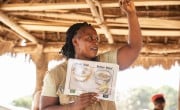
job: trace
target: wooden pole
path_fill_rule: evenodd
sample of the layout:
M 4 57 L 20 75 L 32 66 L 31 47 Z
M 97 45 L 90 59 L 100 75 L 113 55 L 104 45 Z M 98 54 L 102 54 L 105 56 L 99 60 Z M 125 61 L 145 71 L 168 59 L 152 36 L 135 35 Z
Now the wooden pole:
M 66 32 L 66 30 L 70 27 L 68 26 L 59 26 L 55 25 L 57 26 L 40 25 L 35 25 L 27 24 L 29 25 L 21 24 L 22 27 L 30 31 L 44 31 L 55 32 L 53 31 L 58 32 Z M 142 35 L 145 36 L 150 36 L 155 37 L 160 36 L 164 37 L 162 36 L 168 36 L 179 37 L 180 33 L 180 31 L 178 30 L 170 30 L 158 29 L 154 30 L 150 29 L 141 29 L 142 31 Z M 128 29 L 121 28 L 115 29 L 117 28 L 113 28 L 109 29 L 110 33 L 114 34 L 115 35 L 128 35 Z M 95 28 L 98 33 L 100 34 L 104 34 L 104 30 L 103 30 L 99 28 Z
M 93 22 L 95 18 L 94 18 L 91 16 L 83 14 L 67 13 L 59 14 L 59 13 L 41 12 L 28 12 L 22 11 L 24 12 L 9 12 L 9 14 L 17 16 L 33 16 L 37 17 L 40 16 L 45 17 L 49 17 L 47 18 L 42 19 L 47 21 L 41 21 L 41 19 L 36 19 L 39 21 L 29 20 L 18 20 L 18 23 L 21 24 L 33 24 L 50 25 L 57 25 L 68 24 L 72 24 L 76 22 L 77 22 L 77 20 L 87 21 L 94 25 L 94 22 Z M 158 18 L 151 18 L 143 17 L 139 17 L 138 19 L 140 23 L 142 29 L 143 28 L 149 28 L 166 29 L 180 29 L 180 21 L 178 20 L 174 20 Z M 123 17 L 120 18 L 118 17 L 114 18 L 107 18 L 106 21 L 106 25 L 109 26 L 128 27 L 128 23 L 127 18 Z M 50 18 L 62 18 L 57 20 L 53 19 L 53 20 Z M 103 19 L 101 16 L 103 15 L 99 16 Z M 169 11 L 168 13 L 170 13 Z M 72 21 L 69 21 L 70 20 Z M 48 21 L 50 22 L 47 22 Z
M 42 48 L 43 48 L 42 46 L 38 46 L 38 48 L 36 48 L 36 53 L 32 54 L 31 55 L 32 59 L 35 63 L 36 67 L 36 82 L 35 89 L 34 93 L 35 93 L 40 90 L 41 90 L 43 85 L 43 81 L 45 74 L 48 69 L 48 60 L 46 58 L 46 54 L 42 52 Z
M 53 3 L 55 4 L 51 3 L 29 3 L 13 4 L 2 4 L 0 8 L 1 10 L 12 11 L 25 10 L 29 11 L 29 10 L 33 11 L 37 11 L 52 10 L 69 9 L 76 9 L 89 8 L 88 4 L 87 4 L 84 2 L 75 2 L 77 3 L 71 2 L 67 2 L 69 3 Z M 156 6 L 173 5 L 180 5 L 180 1 L 178 0 L 174 1 L 166 0 L 152 1 L 152 0 L 150 1 L 135 1 L 135 6 Z M 105 2 L 107 3 L 102 3 L 102 7 L 104 8 L 113 7 L 119 7 L 118 2 L 111 3 Z
M 148 52 L 150 54 L 160 54 L 158 55 L 167 54 L 176 54 L 180 53 L 180 46 L 178 43 L 177 45 L 173 44 L 164 45 L 162 44 L 147 44 L 149 45 L 144 45 L 142 48 L 141 53 L 144 53 Z M 58 42 L 56 43 L 44 44 L 44 47 L 42 51 L 45 53 L 58 53 L 61 48 L 64 44 L 64 42 Z M 120 47 L 124 45 L 125 45 L 125 43 L 107 44 L 100 43 L 99 46 L 100 46 L 99 49 L 99 53 L 103 53 L 103 52 L 112 50 Z M 36 51 L 37 45 L 29 45 L 28 47 L 28 45 L 24 47 L 22 46 L 15 46 L 13 50 L 13 52 L 19 52 L 32 53 L 36 53 Z

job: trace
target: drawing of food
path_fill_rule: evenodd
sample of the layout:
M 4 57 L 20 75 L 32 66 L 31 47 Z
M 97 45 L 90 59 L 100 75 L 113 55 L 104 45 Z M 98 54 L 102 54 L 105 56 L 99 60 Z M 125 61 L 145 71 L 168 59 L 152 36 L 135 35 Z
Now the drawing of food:
M 111 75 L 108 71 L 104 71 L 100 70 L 102 71 L 97 71 L 95 74 L 95 79 L 96 83 L 100 85 L 106 83 L 108 83 L 110 80 L 112 76 Z
M 74 78 L 78 81 L 79 81 L 83 82 L 88 80 L 91 75 L 92 71 L 90 68 L 77 65 L 73 67 L 72 70 L 72 74 L 73 72 Z
M 100 70 L 102 71 L 97 71 L 95 74 L 95 81 L 97 85 L 98 83 L 98 88 L 96 88 L 100 91 L 98 92 L 107 93 L 109 89 L 109 82 L 112 76 L 108 71 L 106 71 Z
M 100 87 L 96 88 L 100 91 L 99 92 L 103 93 L 107 93 L 109 89 L 108 85 L 109 84 L 105 83 L 98 86 Z

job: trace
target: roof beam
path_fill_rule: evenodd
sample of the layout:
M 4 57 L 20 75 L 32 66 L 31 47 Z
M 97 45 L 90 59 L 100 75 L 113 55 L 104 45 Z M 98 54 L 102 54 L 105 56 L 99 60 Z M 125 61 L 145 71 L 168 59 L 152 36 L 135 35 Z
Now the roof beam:
M 170 20 L 159 18 L 153 18 L 139 17 L 138 19 L 140 23 L 141 27 L 142 29 L 142 27 L 145 28 L 152 28 L 167 29 L 180 29 L 180 21 L 178 20 Z M 126 18 L 116 18 L 112 19 L 108 18 L 110 19 L 106 19 L 107 22 L 116 23 L 128 24 L 128 22 Z
M 8 14 L 15 15 L 28 16 L 34 16 L 34 18 L 39 17 L 37 16 L 47 17 L 49 18 L 44 18 L 41 23 L 41 19 L 36 19 L 39 21 L 27 20 L 19 20 L 18 23 L 21 23 L 22 21 L 22 24 L 28 23 L 29 24 L 37 24 L 39 23 L 43 25 L 53 25 L 58 24 L 56 25 L 69 24 L 67 23 L 71 24 L 74 23 L 78 21 L 86 21 L 94 25 L 95 25 L 93 21 L 94 20 L 99 18 L 96 18 L 91 16 L 79 14 L 72 13 L 64 14 L 51 13 L 33 12 L 12 12 Z M 178 20 L 171 20 L 160 18 L 155 18 L 139 17 L 139 22 L 141 26 L 141 28 L 150 28 L 167 29 L 180 29 L 180 21 Z M 127 18 L 121 17 L 123 18 L 107 18 L 106 21 L 106 26 L 110 26 L 127 27 L 128 25 L 128 23 Z M 59 19 L 53 19 L 53 20 L 50 18 L 61 18 Z M 68 23 L 67 21 L 68 19 Z M 53 23 L 54 22 L 56 23 Z
M 144 45 L 141 51 L 142 54 L 145 53 L 161 55 L 173 54 L 177 54 L 180 53 L 180 45 L 176 44 L 170 44 L 166 45 L 162 44 L 151 44 L 147 45 Z M 58 53 L 60 49 L 64 44 L 64 42 L 58 42 L 54 43 L 48 43 L 44 44 L 44 46 L 42 52 L 49 53 Z M 113 50 L 122 46 L 126 44 L 124 43 L 108 44 L 100 43 L 99 46 L 100 46 L 99 51 L 99 53 L 103 53 L 108 51 Z M 36 52 L 37 45 L 35 44 L 31 45 L 23 46 L 15 46 L 14 48 L 14 52 L 19 52 L 32 53 Z
M 15 23 L 11 20 L 7 17 L 9 16 L 7 16 L 2 12 L 0 10 L 0 21 L 6 25 L 19 34 L 25 38 L 33 42 L 34 43 L 38 43 L 38 40 L 37 39 L 27 32 L 22 28 Z
M 51 3 L 29 3 L 13 4 L 2 4 L 0 8 L 0 10 L 9 11 L 18 11 L 22 10 L 35 11 L 52 10 L 67 9 L 76 9 L 89 8 L 89 5 L 84 2 L 70 2 L 72 3 L 68 2 L 70 3 L 53 3 L 55 4 Z M 180 1 L 178 0 L 174 1 L 164 0 L 161 0 L 157 1 L 135 1 L 135 6 L 156 6 L 173 5 L 180 5 Z M 119 6 L 118 2 L 113 2 L 115 3 L 103 3 L 101 4 L 103 8 L 114 7 L 119 7 Z
M 68 26 L 55 26 L 39 25 L 35 25 L 27 24 L 29 25 L 22 24 L 24 25 L 19 25 L 21 26 L 25 29 L 27 30 L 34 31 L 43 31 L 58 32 L 66 32 L 66 31 L 68 28 Z M 179 37 L 180 33 L 180 30 L 170 30 L 158 29 L 154 30 L 148 29 L 141 29 L 142 31 L 142 35 L 145 36 L 167 36 L 165 37 L 170 36 Z M 117 29 L 113 28 L 115 29 L 110 29 L 108 30 L 112 33 L 110 34 L 119 35 L 128 35 L 128 29 L 120 28 Z M 104 34 L 104 30 L 103 30 L 99 28 L 95 28 L 99 34 Z

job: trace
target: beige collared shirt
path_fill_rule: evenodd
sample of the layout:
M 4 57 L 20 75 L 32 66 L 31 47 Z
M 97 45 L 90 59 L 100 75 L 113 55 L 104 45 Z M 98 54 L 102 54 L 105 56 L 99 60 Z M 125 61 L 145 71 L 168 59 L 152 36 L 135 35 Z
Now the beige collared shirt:
M 64 89 L 66 76 L 67 66 L 67 61 L 66 61 L 63 63 L 58 65 L 54 68 L 47 72 L 44 79 L 44 84 L 42 90 L 42 95 L 45 96 L 55 97 L 59 97 L 59 100 L 61 104 L 66 104 L 71 103 L 75 100 L 77 96 L 64 95 L 63 93 Z M 100 100 L 98 103 L 94 104 L 93 105 L 86 108 L 85 110 L 116 110 L 115 102 L 103 100 Z M 116 57 L 117 52 L 115 51 L 111 52 L 109 52 L 99 56 L 100 61 L 103 62 L 113 63 L 116 62 Z M 116 56 L 115 57 L 111 57 L 114 56 Z M 106 58 L 106 62 L 105 60 Z

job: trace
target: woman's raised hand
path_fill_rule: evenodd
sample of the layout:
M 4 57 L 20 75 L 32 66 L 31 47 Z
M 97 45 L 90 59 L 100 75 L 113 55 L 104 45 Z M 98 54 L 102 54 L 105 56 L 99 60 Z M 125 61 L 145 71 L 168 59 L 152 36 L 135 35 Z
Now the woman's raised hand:
M 131 0 L 119 0 L 119 4 L 121 9 L 127 13 L 125 14 L 130 14 L 134 12 L 136 12 L 135 5 L 134 7 L 134 2 Z

